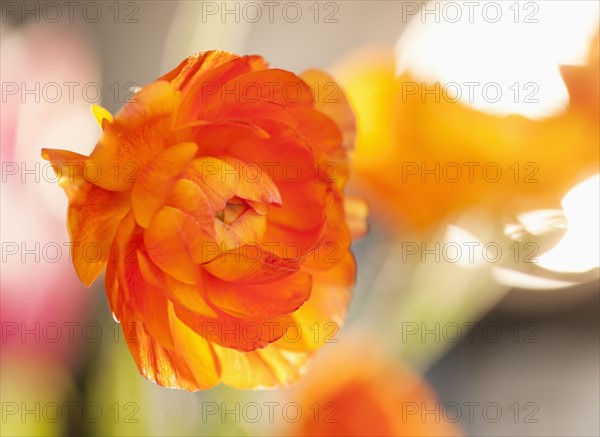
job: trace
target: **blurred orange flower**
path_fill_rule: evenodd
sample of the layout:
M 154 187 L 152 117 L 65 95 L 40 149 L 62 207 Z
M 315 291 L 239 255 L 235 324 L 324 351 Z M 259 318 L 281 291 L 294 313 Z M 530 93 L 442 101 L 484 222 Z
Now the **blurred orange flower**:
M 290 396 L 299 406 L 298 410 L 303 412 L 299 420 L 286 431 L 287 435 L 300 436 L 412 436 L 441 436 L 448 437 L 462 435 L 459 427 L 455 424 L 456 414 L 446 411 L 433 391 L 421 377 L 403 366 L 395 364 L 379 355 L 369 354 L 367 346 L 352 341 L 351 346 L 341 344 L 329 348 L 327 356 L 322 359 L 295 390 L 297 394 Z
M 426 83 L 407 72 L 396 78 L 392 49 L 361 52 L 341 62 L 335 69 L 356 112 L 359 129 L 356 149 L 352 157 L 352 164 L 362 194 L 372 201 L 372 208 L 394 229 L 400 224 L 423 228 L 438 223 L 449 215 L 470 207 L 479 206 L 497 214 L 540 208 L 560 208 L 560 198 L 573 186 L 597 172 L 599 153 L 599 73 L 598 42 L 597 38 L 590 52 L 588 65 L 563 67 L 562 74 L 570 96 L 570 104 L 563 113 L 535 121 L 516 114 L 504 117 L 485 113 L 464 105 L 440 83 Z
M 210 388 L 221 381 L 233 387 L 250 389 L 287 384 L 301 377 L 311 353 L 322 345 L 326 335 L 315 335 L 315 330 L 336 331 L 344 318 L 355 274 L 355 262 L 350 252 L 351 232 L 346 222 L 360 224 L 364 216 L 360 201 L 345 202 L 343 190 L 348 175 L 347 152 L 354 142 L 354 118 L 346 100 L 333 80 L 322 72 L 308 71 L 301 78 L 284 70 L 270 69 L 260 56 L 240 56 L 214 50 L 189 57 L 174 70 L 143 88 L 114 117 L 101 107 L 92 108 L 103 133 L 90 157 L 60 150 L 43 150 L 44 157 L 53 163 L 69 199 L 68 217 L 74 264 L 80 279 L 89 286 L 107 265 L 106 289 L 112 312 L 122 324 L 131 351 L 142 374 L 161 385 L 192 390 Z M 336 98 L 323 99 L 323 89 L 334 86 Z

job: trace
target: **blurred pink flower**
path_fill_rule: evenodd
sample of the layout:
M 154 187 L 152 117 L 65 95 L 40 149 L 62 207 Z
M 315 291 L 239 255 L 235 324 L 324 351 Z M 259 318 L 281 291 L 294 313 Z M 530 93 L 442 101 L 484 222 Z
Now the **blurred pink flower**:
M 75 349 L 73 344 L 81 338 L 82 321 L 91 295 L 80 284 L 70 263 L 69 248 L 64 244 L 69 238 L 64 222 L 65 201 L 56 188 L 52 171 L 39 156 L 40 147 L 74 147 L 82 152 L 81 145 L 93 144 L 98 134 L 98 128 L 86 120 L 78 121 L 90 105 L 81 90 L 86 83 L 99 84 L 99 65 L 89 45 L 75 29 L 59 25 L 29 25 L 15 29 L 2 22 L 0 47 L 1 57 L 2 97 L 0 117 L 1 163 L 2 167 L 1 204 L 2 275 L 0 280 L 3 357 L 7 351 L 36 353 L 67 360 Z

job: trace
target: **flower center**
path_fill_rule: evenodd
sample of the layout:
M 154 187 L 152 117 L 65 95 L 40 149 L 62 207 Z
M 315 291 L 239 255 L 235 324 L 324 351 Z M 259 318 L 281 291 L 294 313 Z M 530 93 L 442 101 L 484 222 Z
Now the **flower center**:
M 249 206 L 244 200 L 236 196 L 230 199 L 227 203 L 224 209 L 220 211 L 216 214 L 216 218 L 217 218 L 226 224 L 230 225 L 238 219 L 242 215 L 248 210 Z

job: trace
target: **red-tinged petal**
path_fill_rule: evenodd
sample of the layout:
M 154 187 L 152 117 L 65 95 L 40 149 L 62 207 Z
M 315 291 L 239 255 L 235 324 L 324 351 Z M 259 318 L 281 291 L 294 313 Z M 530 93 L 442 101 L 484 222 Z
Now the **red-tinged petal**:
M 301 259 L 303 260 L 319 247 L 323 232 L 324 223 L 320 222 L 310 229 L 305 229 L 299 230 L 294 228 L 293 225 L 288 226 L 277 224 L 269 224 L 266 230 L 261 245 L 266 250 L 270 251 L 277 256 L 286 259 Z
M 315 152 L 299 132 L 289 126 L 276 120 L 271 120 L 269 133 L 271 137 L 263 140 L 252 148 L 244 147 L 240 144 L 232 144 L 228 149 L 230 155 L 248 162 L 256 163 L 275 183 L 281 195 L 282 207 L 269 207 L 267 229 L 264 241 L 275 242 L 281 241 L 282 245 L 298 243 L 306 250 L 314 247 L 320 237 L 325 220 L 326 209 L 331 200 L 331 184 L 320 180 L 316 172 Z
M 313 96 L 311 90 L 301 78 L 291 72 L 279 69 L 267 69 L 269 70 L 255 71 L 241 75 L 228 82 L 225 86 L 230 89 L 240 89 L 240 101 L 248 101 L 265 100 L 277 103 L 286 107 L 309 106 L 313 105 Z
M 145 87 L 133 97 L 133 101 L 124 106 L 122 110 L 116 115 L 113 123 L 103 122 L 103 130 L 98 143 L 88 161 L 88 180 L 101 187 L 109 190 L 118 191 L 130 190 L 137 179 L 139 172 L 160 152 L 172 144 L 167 142 L 164 134 L 173 128 L 172 115 L 178 106 L 181 96 L 168 82 L 158 81 Z
M 204 119 L 216 121 L 228 120 L 232 122 L 247 123 L 262 129 L 263 127 L 268 129 L 269 124 L 269 120 L 276 120 L 287 124 L 290 126 L 295 127 L 297 123 L 297 118 L 292 110 L 285 106 L 275 102 L 263 100 L 252 102 L 245 101 L 239 102 L 231 102 L 217 106 L 211 113 L 202 116 Z M 297 107 L 301 109 L 305 107 Z
M 319 182 L 298 183 L 295 189 L 293 183 L 281 182 L 278 186 L 282 195 L 282 207 L 271 206 L 267 214 L 267 226 L 263 239 L 264 245 L 273 245 L 275 254 L 282 257 L 290 257 L 287 253 L 295 250 L 300 253 L 291 257 L 303 256 L 319 246 L 327 220 L 327 210 L 332 201 L 332 189 L 330 185 Z
M 199 156 L 235 156 L 239 158 L 239 156 L 229 152 L 230 149 L 251 151 L 263 139 L 269 138 L 269 134 L 265 131 L 249 123 L 240 121 L 230 120 L 217 122 L 198 121 L 178 127 L 171 133 L 167 134 L 168 141 L 172 143 L 191 141 L 199 145 Z M 246 162 L 254 162 L 253 155 L 246 153 L 250 159 Z
M 327 220 L 318 247 L 306 257 L 305 267 L 310 269 L 325 270 L 329 269 L 342 260 L 350 249 L 351 239 L 350 232 L 345 222 L 344 200 L 342 194 L 338 191 L 334 191 L 334 199 L 327 212 Z
M 119 317 L 120 310 L 119 309 L 120 305 L 122 305 L 122 299 L 119 295 L 119 286 L 117 276 L 117 262 L 113 260 L 109 259 L 105 276 L 105 289 L 110 309 L 114 319 L 118 322 L 121 320 Z
M 136 221 L 141 227 L 148 228 L 155 214 L 164 204 L 176 182 L 176 178 L 186 169 L 197 152 L 198 148 L 195 144 L 187 142 L 171 146 L 160 153 L 140 172 L 136 182 L 133 186 L 131 201 Z
M 298 130 L 282 121 L 269 118 L 263 118 L 264 124 L 261 128 L 268 133 L 270 137 L 255 141 L 252 149 L 248 149 L 246 144 L 232 144 L 228 149 L 229 153 L 227 155 L 251 164 L 260 166 L 261 170 L 276 184 L 283 198 L 280 186 L 293 190 L 296 186 L 310 183 L 316 185 L 323 184 L 315 170 L 316 161 L 324 156 L 319 150 L 314 148 Z
M 239 58 L 239 56 L 225 51 L 207 51 L 195 54 L 188 57 L 179 64 L 175 69 L 161 77 L 160 80 L 168 81 L 178 90 L 185 92 L 189 89 L 190 85 L 194 85 L 196 80 L 203 74 L 216 68 L 225 63 Z
M 296 128 L 309 142 L 311 145 L 321 151 L 324 155 L 315 165 L 315 179 L 334 184 L 343 189 L 349 177 L 350 171 L 348 153 L 343 145 L 341 133 L 338 127 L 331 118 L 313 108 L 298 108 L 294 110 L 298 120 Z
M 236 283 L 222 280 L 214 277 L 210 278 L 206 286 L 208 299 L 224 311 L 235 316 L 252 317 L 264 319 L 288 315 L 295 311 L 310 297 L 312 284 L 312 277 L 305 272 L 300 271 L 274 281 L 256 284 Z
M 254 71 L 240 75 L 223 83 L 214 95 L 208 97 L 200 108 L 197 118 L 206 119 L 211 119 L 222 112 L 222 106 L 230 104 L 255 103 L 262 100 L 276 103 L 285 107 L 312 106 L 313 98 L 311 91 L 303 80 L 294 74 L 283 70 L 275 69 L 266 70 Z
M 247 245 L 232 251 L 224 252 L 218 257 L 203 266 L 206 271 L 212 275 L 224 281 L 237 282 L 242 282 L 252 284 L 258 284 L 280 279 L 290 275 L 298 271 L 302 263 L 302 259 L 291 260 L 278 257 L 272 253 L 263 249 L 256 245 Z
M 167 299 L 175 303 L 203 316 L 213 318 L 217 317 L 217 315 L 205 300 L 197 285 L 186 284 L 175 279 L 166 273 L 152 262 L 148 255 L 142 253 L 139 257 L 139 266 L 142 277 L 153 287 L 161 291 Z
M 354 146 L 357 131 L 354 114 L 347 98 L 333 78 L 324 72 L 317 70 L 307 70 L 301 74 L 302 79 L 309 85 L 314 94 L 315 108 L 330 117 L 341 130 L 343 138 L 343 145 L 347 150 L 351 150 Z
M 178 209 L 170 207 L 162 207 L 155 216 L 151 224 L 144 233 L 144 240 L 147 251 L 153 262 L 167 273 L 182 282 L 189 284 L 196 284 L 198 272 L 198 264 L 207 262 L 207 250 L 214 247 L 214 240 L 211 234 L 191 216 Z
M 136 236 L 139 235 L 140 229 L 137 225 L 133 217 L 133 213 L 130 209 L 119 224 L 111 245 L 105 280 L 105 287 L 109 304 L 114 317 L 119 321 L 127 315 L 124 309 L 126 302 L 126 296 L 120 293 L 119 282 L 120 269 L 124 263 L 131 263 L 136 262 L 136 257 L 139 241 L 136 242 Z
M 215 103 L 210 103 L 211 100 L 217 104 L 225 100 L 225 90 L 221 90 L 221 86 L 228 81 L 239 75 L 255 70 L 265 69 L 266 64 L 262 58 L 258 56 L 243 56 L 223 63 L 208 71 L 201 70 L 194 75 L 192 79 L 188 80 L 187 85 L 183 88 L 184 94 L 184 98 L 181 103 L 177 118 L 177 123 L 182 124 L 203 118 L 200 114 L 209 112 L 208 108 L 214 107 Z
M 301 107 L 292 109 L 296 118 L 296 123 L 295 127 L 312 145 L 317 147 L 327 155 L 331 159 L 342 160 L 346 158 L 347 150 L 343 147 L 342 134 L 340 129 L 330 117 L 314 108 Z
M 148 333 L 154 337 L 161 345 L 167 348 L 174 348 L 174 340 L 170 328 L 168 312 L 168 306 L 169 302 L 158 289 L 152 289 L 146 286 L 142 286 L 135 289 L 135 292 L 130 291 L 130 298 L 131 305 L 138 305 L 138 310 L 144 325 Z M 139 269 L 137 275 L 139 275 Z
M 159 290 L 150 286 L 141 275 L 138 262 L 140 254 L 138 249 L 136 262 L 121 262 L 119 268 L 118 282 L 120 288 L 119 292 L 126 302 L 125 307 L 121 311 L 129 314 L 131 318 L 142 324 L 147 332 L 162 346 L 168 349 L 172 349 L 174 344 L 170 328 L 167 307 L 168 301 Z M 141 245 L 141 239 L 138 244 Z
M 114 313 L 118 320 L 128 319 L 141 323 L 149 334 L 156 338 L 161 345 L 167 348 L 173 348 L 173 339 L 170 332 L 167 310 L 167 301 L 159 289 L 152 287 L 141 274 L 140 267 L 141 250 L 143 250 L 142 230 L 135 222 L 131 211 L 120 223 L 111 248 L 110 264 L 107 271 L 106 287 L 108 300 Z
M 268 217 L 268 224 L 285 229 L 294 229 L 300 231 L 309 231 L 322 228 L 326 218 L 326 210 L 331 201 L 331 188 L 325 184 L 309 182 L 299 183 L 296 190 L 293 190 L 291 183 L 282 183 L 278 185 L 282 196 L 282 207 L 274 206 L 269 208 Z

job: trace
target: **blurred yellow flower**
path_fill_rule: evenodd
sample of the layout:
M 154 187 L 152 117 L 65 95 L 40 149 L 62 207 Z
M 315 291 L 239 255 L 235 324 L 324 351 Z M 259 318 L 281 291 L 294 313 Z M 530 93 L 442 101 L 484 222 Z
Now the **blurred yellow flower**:
M 449 215 L 469 207 L 480 206 L 493 213 L 514 212 L 526 209 L 559 207 L 561 196 L 572 186 L 597 172 L 599 149 L 599 74 L 598 41 L 596 37 L 586 66 L 569 66 L 561 69 L 570 97 L 569 107 L 560 114 L 540 120 L 532 120 L 517 114 L 504 117 L 481 112 L 465 105 L 458 100 L 451 87 L 436 83 L 426 83 L 416 78 L 409 72 L 395 78 L 395 61 L 391 49 L 373 50 L 350 57 L 337 64 L 337 75 L 356 111 L 359 130 L 357 146 L 353 156 L 353 169 L 360 183 L 359 188 L 371 203 L 372 209 L 394 228 L 401 224 L 422 228 L 435 224 Z

